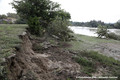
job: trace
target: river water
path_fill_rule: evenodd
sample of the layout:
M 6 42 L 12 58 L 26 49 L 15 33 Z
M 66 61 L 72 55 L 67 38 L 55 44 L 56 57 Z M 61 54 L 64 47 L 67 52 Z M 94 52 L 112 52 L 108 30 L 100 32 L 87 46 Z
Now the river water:
M 69 26 L 69 27 L 74 33 L 84 35 L 97 37 L 99 35 L 96 34 L 97 28 L 86 27 L 78 26 L 80 27 L 73 26 Z M 108 29 L 110 33 L 111 32 L 112 32 L 118 35 L 120 35 L 120 29 Z

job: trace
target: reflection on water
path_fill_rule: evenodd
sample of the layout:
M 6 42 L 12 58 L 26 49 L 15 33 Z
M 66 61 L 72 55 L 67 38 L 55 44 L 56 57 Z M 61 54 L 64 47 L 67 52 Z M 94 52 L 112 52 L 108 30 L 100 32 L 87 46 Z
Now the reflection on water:
M 80 26 L 80 27 L 69 26 L 69 27 L 74 33 L 79 34 L 90 36 L 94 36 L 97 37 L 96 30 L 97 32 L 97 28 L 84 27 Z M 111 32 L 114 32 L 115 34 L 120 35 L 120 29 L 107 29 Z

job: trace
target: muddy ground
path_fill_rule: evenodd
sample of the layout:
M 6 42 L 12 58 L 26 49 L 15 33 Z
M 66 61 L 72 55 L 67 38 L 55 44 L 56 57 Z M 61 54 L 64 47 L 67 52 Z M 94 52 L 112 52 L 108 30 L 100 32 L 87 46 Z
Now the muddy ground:
M 102 44 L 97 44 L 93 46 L 93 50 L 97 51 L 104 55 L 111 57 L 113 57 L 115 59 L 120 61 L 120 43 L 100 43 Z

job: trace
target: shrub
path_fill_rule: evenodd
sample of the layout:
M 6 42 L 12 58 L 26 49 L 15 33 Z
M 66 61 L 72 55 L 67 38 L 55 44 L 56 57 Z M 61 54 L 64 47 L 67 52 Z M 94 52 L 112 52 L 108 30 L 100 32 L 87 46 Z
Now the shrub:
M 108 31 L 106 26 L 103 26 L 99 25 L 96 33 L 97 33 L 99 38 L 106 37 L 107 37 L 108 33 L 107 35 Z
M 111 33 L 113 32 L 107 34 L 109 35 L 107 37 L 111 39 L 118 40 L 120 40 L 120 36 L 115 34 L 116 33 Z
M 99 26 L 97 30 L 98 37 L 101 38 L 103 37 L 116 40 L 120 40 L 120 36 L 115 34 L 116 33 L 110 32 L 109 34 L 106 26 Z
M 60 39 L 58 40 L 67 41 L 68 41 L 72 39 L 72 36 L 69 34 L 72 32 L 68 27 L 68 21 L 57 18 L 57 19 L 50 23 L 48 28 L 48 32 L 50 35 L 54 35 Z
M 14 24 L 26 24 L 28 22 L 24 19 L 20 18 L 14 22 L 16 23 Z
M 14 7 L 21 18 L 27 20 L 28 22 L 29 28 L 29 32 L 30 30 L 31 34 L 39 35 L 40 36 L 44 36 L 44 34 L 47 28 L 48 28 L 48 24 L 50 23 L 54 23 L 53 21 L 55 20 L 57 16 L 58 16 L 65 20 L 66 21 L 70 19 L 71 17 L 69 13 L 61 9 L 59 4 L 55 2 L 48 0 L 21 0 L 17 1 L 19 0 L 15 0 L 11 3 L 13 7 Z M 59 36 L 62 36 L 69 37 L 68 33 L 66 32 L 69 30 L 65 29 L 66 30 L 68 30 L 66 31 L 62 31 L 60 34 L 59 32 Z M 58 30 L 54 32 L 60 31 Z M 58 24 L 57 26 L 59 26 Z M 55 28 L 54 30 L 56 30 Z M 63 34 L 65 35 L 62 35 Z
M 75 61 L 80 64 L 84 66 L 91 67 L 95 66 L 94 65 L 91 61 L 88 60 L 83 57 L 79 56 L 80 57 L 75 57 Z
M 75 61 L 81 65 L 83 66 L 83 72 L 89 75 L 90 77 L 91 75 L 91 73 L 96 72 L 96 67 L 94 63 L 94 62 L 91 61 L 81 56 L 77 56 L 79 57 L 74 57 Z
M 7 75 L 7 71 L 5 66 L 1 66 L 0 64 L 0 80 L 8 80 Z
M 45 32 L 45 28 L 42 27 L 40 22 L 39 19 L 41 18 L 37 17 L 30 17 L 28 21 L 29 28 L 28 29 L 32 35 L 33 34 L 39 36 L 43 36 Z

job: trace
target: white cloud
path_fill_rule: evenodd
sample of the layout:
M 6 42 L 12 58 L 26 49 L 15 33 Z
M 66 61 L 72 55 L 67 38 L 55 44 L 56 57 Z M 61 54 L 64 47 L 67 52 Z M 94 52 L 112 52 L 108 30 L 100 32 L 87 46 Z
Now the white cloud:
M 62 8 L 63 8 L 67 11 L 71 13 L 72 19 L 72 20 L 77 21 L 84 21 L 97 20 L 101 20 L 107 22 L 115 22 L 120 19 L 120 9 L 119 11 L 120 5 L 119 6 L 120 0 L 68 0 L 70 1 L 66 0 L 51 0 L 54 1 L 58 2 L 60 3 Z
M 0 3 L 0 14 L 5 14 L 9 12 L 15 13 L 15 9 L 12 9 L 12 6 L 8 3 L 10 3 L 14 0 L 1 0 Z

